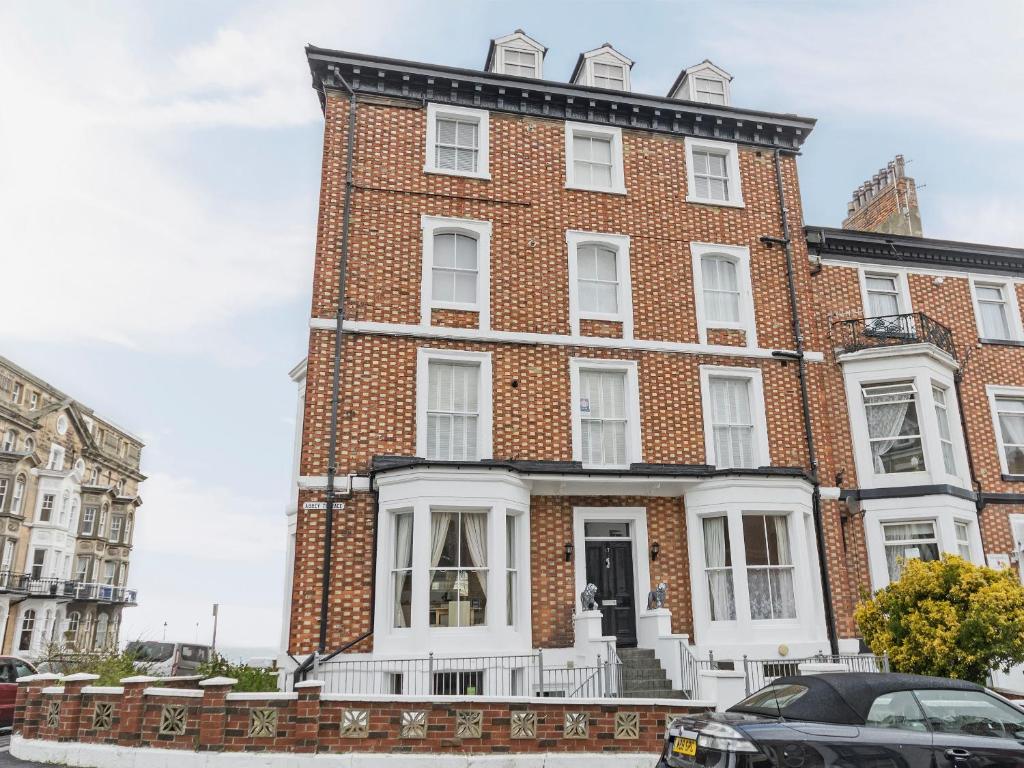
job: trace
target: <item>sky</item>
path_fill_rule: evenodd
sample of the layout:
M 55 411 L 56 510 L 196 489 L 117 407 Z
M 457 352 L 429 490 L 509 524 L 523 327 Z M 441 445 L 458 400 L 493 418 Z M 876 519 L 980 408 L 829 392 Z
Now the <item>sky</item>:
M 3 0 L 0 15 L 0 352 L 144 439 L 142 498 L 129 582 L 139 590 L 139 606 L 125 611 L 123 638 L 209 638 L 212 602 L 220 603 L 219 643 L 236 647 L 273 648 L 279 638 L 295 395 L 287 373 L 306 353 L 323 122 L 302 49 L 308 44 L 471 68 L 482 67 L 489 39 L 521 27 L 548 47 L 545 77 L 566 80 L 579 53 L 608 41 L 634 60 L 633 90 L 664 95 L 681 68 L 708 58 L 731 73 L 733 105 L 818 117 L 799 163 L 806 223 L 839 226 L 851 191 L 900 152 L 918 183 L 925 235 L 1024 247 L 1024 2 L 811 2 L 578 2 L 397 0 L 309 2 L 127 2 Z

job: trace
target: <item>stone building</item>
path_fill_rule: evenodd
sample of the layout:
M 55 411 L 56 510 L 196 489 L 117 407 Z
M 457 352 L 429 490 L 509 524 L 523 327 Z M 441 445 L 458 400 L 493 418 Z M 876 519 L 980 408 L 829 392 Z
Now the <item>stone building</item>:
M 92 650 L 117 646 L 123 607 L 136 604 L 136 591 L 127 587 L 130 554 L 136 513 L 142 502 L 139 496 L 141 441 L 45 381 L 0 356 L 0 522 L 3 531 L 0 558 L 0 623 L 3 652 L 36 658 L 53 644 L 77 650 Z
M 617 652 L 626 662 L 652 652 L 673 689 L 693 692 L 691 667 L 713 656 L 720 669 L 755 661 L 765 677 L 817 652 L 855 654 L 862 649 L 851 614 L 861 589 L 885 583 L 899 557 L 924 556 L 915 509 L 934 511 L 934 535 L 923 544 L 972 557 L 1014 552 L 1009 525 L 1016 453 L 989 490 L 973 484 L 959 414 L 974 415 L 972 451 L 993 450 L 990 386 L 1018 387 L 1016 297 L 1022 252 L 921 240 L 916 197 L 900 158 L 856 196 L 848 226 L 906 235 L 804 227 L 796 160 L 816 121 L 733 106 L 731 75 L 710 60 L 684 69 L 664 97 L 631 92 L 632 60 L 607 43 L 581 55 L 567 83 L 544 74 L 545 47 L 520 30 L 492 41 L 482 72 L 309 47 L 306 53 L 326 120 L 308 356 L 294 371 L 301 427 L 297 433 L 283 648 L 305 667 L 325 653 L 379 663 L 433 653 L 523 658 L 541 649 L 547 664 L 572 670 Z M 973 325 L 976 311 L 996 323 L 985 287 L 999 283 L 1009 330 L 997 344 Z M 888 433 L 917 397 L 922 434 Z M 986 340 L 972 357 L 1004 362 L 966 366 L 962 346 L 975 347 L 979 334 Z M 596 584 L 599 611 L 581 611 L 579 593 Z M 649 592 L 662 581 L 669 585 L 665 605 L 648 605 Z M 948 303 L 932 317 L 910 315 L 942 295 Z M 452 690 L 452 678 L 434 678 L 433 690 Z M 961 378 L 973 406 L 959 407 Z M 976 516 L 980 498 L 998 505 Z M 406 684 L 391 670 L 392 690 Z

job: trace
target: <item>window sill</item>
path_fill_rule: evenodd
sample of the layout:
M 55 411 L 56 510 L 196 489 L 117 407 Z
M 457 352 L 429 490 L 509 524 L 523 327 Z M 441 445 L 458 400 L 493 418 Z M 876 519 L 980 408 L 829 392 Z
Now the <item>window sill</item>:
M 734 201 L 723 201 L 713 200 L 695 197 L 696 196 L 687 195 L 685 199 L 688 203 L 698 204 L 719 207 L 745 208 L 745 204 L 742 200 Z
M 1003 473 L 1000 478 L 1005 482 L 1024 482 L 1024 474 L 1011 474 Z
M 589 320 L 607 322 L 624 322 L 625 318 L 620 314 L 587 313 L 583 312 L 579 313 L 579 320 Z
M 979 338 L 979 343 L 987 345 L 999 346 L 1024 347 L 1024 340 L 989 338 Z
M 610 194 L 624 196 L 628 193 L 625 187 L 614 187 L 610 188 L 598 187 L 594 187 L 572 184 L 566 184 L 565 189 L 569 190 L 590 192 Z
M 486 181 L 492 180 L 489 172 L 469 172 L 441 169 L 424 166 L 424 173 L 434 175 L 438 175 L 467 178 Z
M 467 304 L 455 302 L 448 302 L 439 301 L 430 303 L 430 310 L 452 310 L 479 313 L 481 307 L 477 304 Z

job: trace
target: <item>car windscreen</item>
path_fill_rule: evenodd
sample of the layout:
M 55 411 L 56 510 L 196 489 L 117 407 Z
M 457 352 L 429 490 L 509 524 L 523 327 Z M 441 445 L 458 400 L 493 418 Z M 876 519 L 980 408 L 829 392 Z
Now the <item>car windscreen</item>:
M 174 652 L 174 644 L 151 641 L 133 642 L 129 643 L 126 649 L 128 653 L 133 655 L 137 661 L 150 662 L 160 662 L 165 661 L 171 658 Z
M 805 686 L 796 684 L 781 684 L 779 685 L 770 685 L 753 694 L 729 709 L 733 711 L 748 712 L 771 715 L 779 715 L 785 708 L 805 695 L 809 689 Z

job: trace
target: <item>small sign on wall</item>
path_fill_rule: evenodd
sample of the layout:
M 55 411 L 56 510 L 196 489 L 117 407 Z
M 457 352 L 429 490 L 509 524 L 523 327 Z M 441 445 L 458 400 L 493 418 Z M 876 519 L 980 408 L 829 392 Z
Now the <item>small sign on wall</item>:
M 591 405 L 590 398 L 582 397 L 580 400 L 580 411 L 582 415 L 591 415 Z
M 1011 567 L 1010 555 L 1003 553 L 993 553 L 991 554 L 987 554 L 986 558 L 988 567 L 997 570 L 1005 570 Z
M 327 510 L 327 502 L 303 502 L 303 510 Z M 335 510 L 340 510 L 344 509 L 344 503 L 339 502 L 335 502 L 333 506 Z

